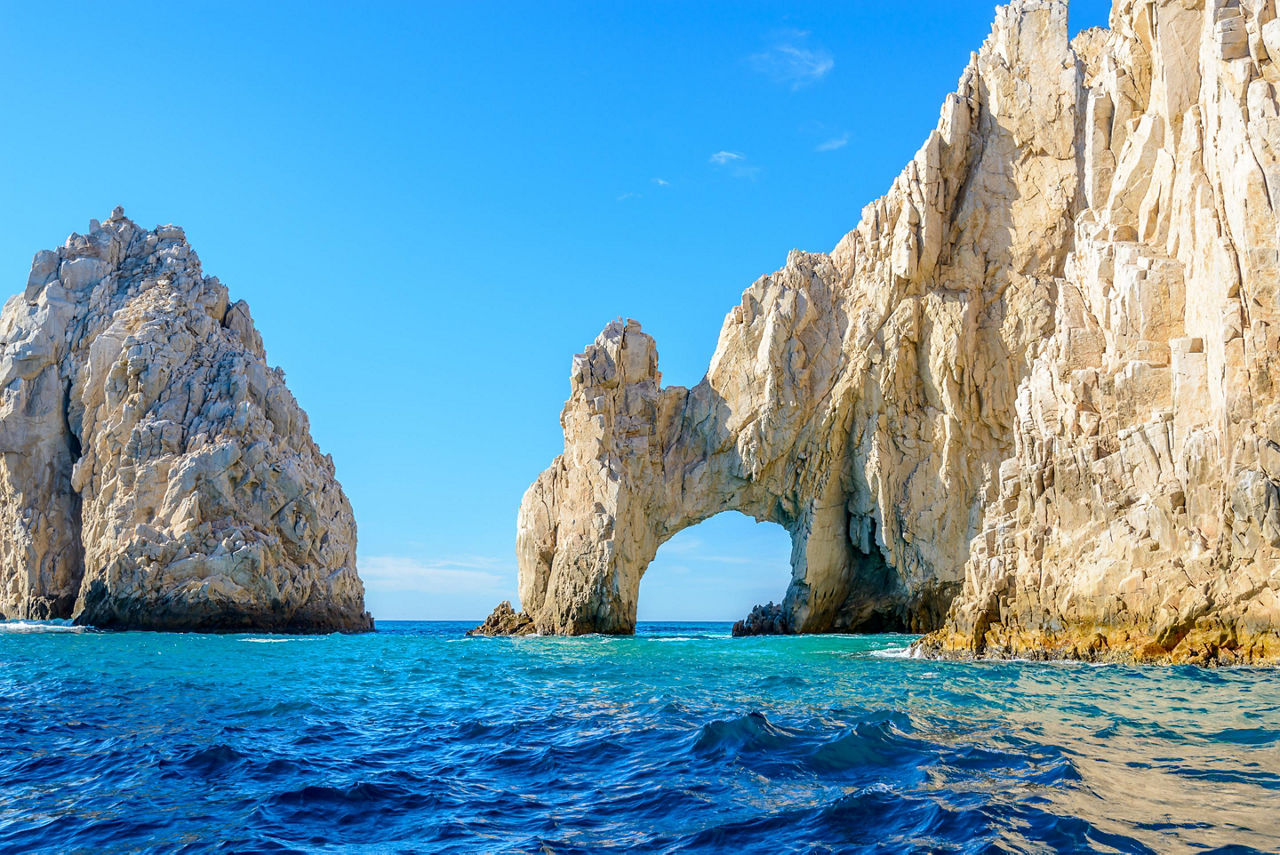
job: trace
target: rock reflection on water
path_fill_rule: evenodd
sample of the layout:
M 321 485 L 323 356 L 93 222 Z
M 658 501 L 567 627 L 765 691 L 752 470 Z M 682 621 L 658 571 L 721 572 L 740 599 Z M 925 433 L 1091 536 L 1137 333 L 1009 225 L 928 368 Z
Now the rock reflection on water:
M 1131 837 L 1162 853 L 1234 845 L 1271 853 L 1280 847 L 1280 678 L 1272 671 L 1253 669 L 1205 670 L 1190 666 L 1148 667 L 1057 665 L 1019 665 L 1016 670 L 1005 717 L 1013 731 L 1045 744 L 1061 746 L 1080 775 L 1078 784 L 1040 792 L 1059 814 L 1089 817 L 1098 828 Z

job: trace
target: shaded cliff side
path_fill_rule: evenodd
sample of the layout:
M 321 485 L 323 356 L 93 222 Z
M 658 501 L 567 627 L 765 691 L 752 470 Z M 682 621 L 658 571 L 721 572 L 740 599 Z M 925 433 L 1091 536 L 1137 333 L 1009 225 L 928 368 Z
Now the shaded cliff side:
M 0 611 L 4 618 L 66 618 L 99 627 L 166 630 L 323 632 L 371 629 L 355 564 L 356 527 L 350 506 L 334 476 L 333 462 L 311 441 L 307 418 L 285 386 L 283 372 L 266 364 L 262 343 L 244 302 L 229 303 L 226 287 L 201 273 L 199 261 L 177 226 L 140 229 L 117 208 L 109 219 L 35 257 L 27 289 L 7 302 L 0 317 Z
M 932 632 L 922 648 L 940 655 L 1030 655 L 1256 661 L 1280 659 L 1280 390 L 1273 388 L 1280 290 L 1280 114 L 1276 99 L 1280 30 L 1274 0 L 1116 0 L 1109 30 L 1089 30 L 1068 41 L 1067 5 L 1059 0 L 1019 0 L 998 10 L 993 30 L 944 104 L 938 126 L 891 188 L 829 255 L 792 252 L 784 269 L 755 283 L 726 318 L 706 379 L 692 389 L 661 386 L 655 343 L 633 322 L 611 324 L 574 362 L 564 413 L 565 450 L 526 492 L 517 521 L 521 603 L 540 632 L 631 632 L 640 578 L 662 541 L 725 509 L 784 525 L 793 538 L 792 580 L 782 606 L 758 611 L 741 629 L 804 632 L 904 629 Z

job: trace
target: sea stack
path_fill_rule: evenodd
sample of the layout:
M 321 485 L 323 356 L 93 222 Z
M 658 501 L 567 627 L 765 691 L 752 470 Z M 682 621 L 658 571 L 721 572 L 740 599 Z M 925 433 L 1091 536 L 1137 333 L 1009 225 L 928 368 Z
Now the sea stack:
M 518 517 L 519 594 L 540 633 L 632 632 L 641 576 L 664 540 L 715 514 L 732 509 L 785 527 L 793 539 L 790 585 L 783 603 L 741 623 L 740 632 L 931 631 L 920 649 L 935 655 L 1239 662 L 1280 661 L 1280 63 L 1280 25 L 1275 0 L 1116 0 L 1109 30 L 1090 29 L 1069 40 L 1066 1 L 1020 0 L 998 9 L 993 30 L 942 107 L 940 121 L 906 169 L 829 255 L 792 251 L 783 270 L 756 281 L 727 315 L 706 378 L 694 388 L 662 387 L 656 343 L 634 322 L 614 322 L 572 363 L 563 452 L 526 492 Z
M 0 611 L 4 618 L 65 619 L 102 628 L 207 631 L 333 632 L 372 629 L 355 563 L 356 525 L 332 463 L 311 440 L 308 419 L 288 390 L 281 369 L 269 367 L 246 303 L 229 301 L 227 289 L 214 277 L 203 276 L 197 256 L 177 226 L 140 229 L 117 208 L 110 218 L 68 238 L 63 247 L 36 254 L 26 289 L 6 302 L 0 320 Z

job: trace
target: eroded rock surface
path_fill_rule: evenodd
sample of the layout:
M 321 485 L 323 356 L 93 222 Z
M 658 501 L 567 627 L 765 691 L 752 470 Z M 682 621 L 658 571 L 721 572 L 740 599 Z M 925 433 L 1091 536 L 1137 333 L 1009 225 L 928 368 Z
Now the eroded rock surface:
M 307 418 L 285 386 L 283 372 L 269 366 L 245 302 L 230 303 L 225 286 L 201 273 L 199 260 L 178 227 L 138 228 L 118 207 L 109 219 L 69 238 L 63 248 L 37 253 L 25 292 L 8 300 L 0 317 L 0 612 L 6 618 L 65 618 L 100 627 L 181 630 L 357 631 L 372 628 L 355 565 L 356 527 L 350 506 L 334 475 L 333 463 L 311 441 Z
M 788 622 L 786 613 L 781 605 L 771 601 L 764 605 L 758 605 L 753 608 L 747 617 L 734 623 L 731 630 L 732 636 L 739 637 L 761 635 L 784 635 L 793 634 Z
M 1280 107 L 1280 25 L 1275 0 L 1116 0 L 1109 30 L 1088 30 L 1069 42 L 1065 1 L 1020 0 L 998 10 L 993 30 L 945 102 L 938 126 L 886 195 L 873 203 L 830 255 L 793 252 L 782 270 L 755 283 L 726 318 L 707 377 L 695 388 L 661 387 L 655 343 L 633 322 L 611 324 L 573 363 L 563 453 L 526 492 L 517 521 L 521 603 L 543 633 L 632 632 L 640 578 L 661 543 L 686 527 L 728 509 L 780 524 L 793 535 L 792 578 L 780 616 L 793 632 L 880 629 L 938 630 L 924 644 L 933 653 L 1259 661 L 1280 659 L 1280 352 Z
M 506 636 L 531 635 L 537 632 L 532 619 L 523 611 L 517 613 L 509 601 L 503 601 L 494 610 L 482 625 L 466 632 L 467 636 Z

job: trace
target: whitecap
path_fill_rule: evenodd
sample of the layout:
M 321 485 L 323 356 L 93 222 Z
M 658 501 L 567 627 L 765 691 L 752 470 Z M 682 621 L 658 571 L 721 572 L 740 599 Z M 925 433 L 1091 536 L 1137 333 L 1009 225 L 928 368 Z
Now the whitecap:
M 0 621 L 0 633 L 80 633 L 90 631 L 89 627 L 73 625 L 68 622 L 50 621 L 31 621 L 16 620 L 12 621 Z
M 318 639 L 314 638 L 244 638 L 240 641 L 251 643 L 278 643 L 299 642 L 314 641 Z
M 870 651 L 869 655 L 872 657 L 894 659 L 912 659 L 917 657 L 912 647 L 908 646 L 904 647 L 893 647 Z

